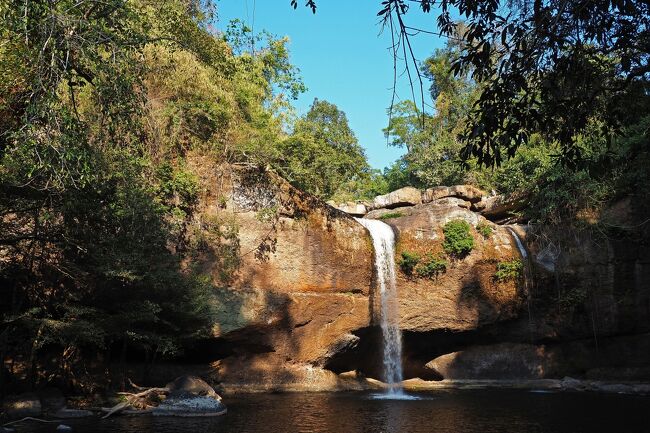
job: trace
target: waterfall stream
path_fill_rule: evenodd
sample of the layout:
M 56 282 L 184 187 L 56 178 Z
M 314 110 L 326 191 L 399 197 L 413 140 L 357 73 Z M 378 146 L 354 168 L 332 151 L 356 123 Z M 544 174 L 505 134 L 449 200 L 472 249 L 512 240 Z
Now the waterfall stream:
M 389 385 L 389 395 L 402 395 L 402 349 L 401 332 L 399 328 L 399 315 L 395 269 L 394 249 L 395 239 L 392 228 L 384 222 L 377 220 L 355 218 L 358 222 L 368 229 L 372 238 L 375 254 L 375 264 L 381 308 L 380 315 L 380 323 L 383 340 L 383 381 Z
M 528 255 L 527 252 L 526 248 L 524 247 L 523 243 L 518 235 L 514 229 L 510 227 L 507 227 L 508 231 L 510 232 L 516 243 L 523 260 L 526 260 Z

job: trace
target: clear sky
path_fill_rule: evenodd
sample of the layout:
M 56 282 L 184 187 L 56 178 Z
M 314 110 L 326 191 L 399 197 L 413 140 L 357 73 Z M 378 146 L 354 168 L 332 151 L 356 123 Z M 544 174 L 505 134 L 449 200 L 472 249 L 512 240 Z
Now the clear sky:
M 398 158 L 404 151 L 388 146 L 381 130 L 388 124 L 387 109 L 390 105 L 393 79 L 393 63 L 390 51 L 390 33 L 379 34 L 381 29 L 376 15 L 380 8 L 380 0 L 319 0 L 316 15 L 304 6 L 305 0 L 298 0 L 299 6 L 297 10 L 291 9 L 290 0 L 217 0 L 218 21 L 216 27 L 223 31 L 231 19 L 238 18 L 250 25 L 254 24 L 254 31 L 266 30 L 278 36 L 289 36 L 292 63 L 301 70 L 301 75 L 308 89 L 294 104 L 300 114 L 304 114 L 315 98 L 324 99 L 335 104 L 346 113 L 351 127 L 366 151 L 371 165 L 376 168 L 383 168 Z M 418 60 L 423 60 L 437 48 L 443 46 L 444 41 L 436 36 L 421 34 L 412 39 Z M 435 29 L 435 14 L 423 14 L 417 9 L 408 14 L 409 24 L 419 28 Z M 408 79 L 404 75 L 398 81 L 398 97 L 411 100 Z M 429 83 L 425 83 L 425 94 Z

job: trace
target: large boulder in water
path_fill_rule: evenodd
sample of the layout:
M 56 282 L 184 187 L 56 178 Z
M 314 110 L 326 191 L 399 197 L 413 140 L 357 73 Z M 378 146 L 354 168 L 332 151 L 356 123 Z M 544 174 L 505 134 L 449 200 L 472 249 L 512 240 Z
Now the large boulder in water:
M 166 387 L 169 391 L 169 397 L 189 396 L 196 397 L 201 396 L 205 396 L 216 399 L 220 401 L 221 397 L 216 392 L 209 384 L 200 378 L 186 375 L 177 378 L 173 381 L 167 384 Z
M 153 410 L 153 416 L 203 417 L 212 416 L 218 416 L 226 413 L 226 407 L 223 403 L 221 398 L 209 384 L 203 380 L 195 376 L 186 375 L 177 378 L 173 381 L 167 384 L 166 388 L 169 392 L 168 397 Z

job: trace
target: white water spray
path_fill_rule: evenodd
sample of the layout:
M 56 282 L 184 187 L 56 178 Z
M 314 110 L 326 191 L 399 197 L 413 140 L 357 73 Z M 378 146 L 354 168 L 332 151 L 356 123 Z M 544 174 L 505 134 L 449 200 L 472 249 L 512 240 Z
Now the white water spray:
M 389 395 L 399 396 L 403 395 L 402 384 L 402 349 L 401 332 L 399 328 L 399 316 L 395 270 L 394 250 L 395 238 L 392 228 L 383 222 L 378 220 L 355 218 L 358 222 L 368 229 L 372 238 L 375 254 L 375 263 L 381 306 L 380 323 L 383 339 L 383 379 L 389 386 Z

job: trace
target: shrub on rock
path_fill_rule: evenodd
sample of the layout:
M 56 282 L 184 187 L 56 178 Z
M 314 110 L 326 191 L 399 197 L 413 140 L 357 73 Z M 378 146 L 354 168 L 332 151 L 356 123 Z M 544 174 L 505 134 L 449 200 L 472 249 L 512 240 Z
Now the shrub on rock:
M 443 244 L 443 248 L 448 255 L 458 258 L 463 258 L 471 252 L 474 246 L 474 239 L 470 232 L 470 227 L 469 223 L 463 220 L 454 220 L 449 222 L 443 227 L 443 231 L 445 238 Z

